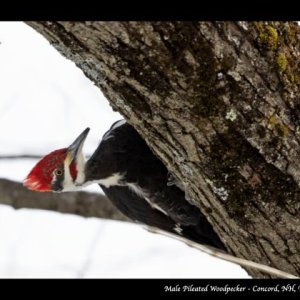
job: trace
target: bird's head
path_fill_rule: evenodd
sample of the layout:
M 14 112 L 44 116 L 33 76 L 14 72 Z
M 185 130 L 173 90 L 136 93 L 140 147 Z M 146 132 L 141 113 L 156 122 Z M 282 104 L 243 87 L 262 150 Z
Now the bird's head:
M 85 163 L 82 151 L 83 145 L 90 129 L 86 128 L 68 148 L 59 149 L 52 152 L 43 157 L 33 168 L 23 182 L 24 186 L 31 190 L 38 191 L 48 191 L 59 192 L 75 190 L 77 186 L 83 184 L 85 177 L 84 171 Z

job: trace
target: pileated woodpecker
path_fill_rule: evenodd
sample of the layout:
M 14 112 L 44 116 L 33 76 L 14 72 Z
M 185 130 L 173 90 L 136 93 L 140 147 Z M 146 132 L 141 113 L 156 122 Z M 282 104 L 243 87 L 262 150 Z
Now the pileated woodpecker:
M 24 185 L 29 189 L 37 191 L 49 191 L 60 192 L 71 191 L 93 183 L 98 183 L 107 196 L 121 212 L 136 222 L 159 228 L 197 242 L 218 248 L 226 251 L 225 247 L 207 220 L 197 207 L 189 203 L 185 198 L 185 193 L 176 185 L 170 185 L 168 178 L 168 171 L 159 159 L 152 153 L 150 149 L 134 128 L 123 119 L 114 123 L 104 135 L 98 147 L 89 160 L 85 162 L 82 149 L 90 128 L 85 129 L 68 148 L 59 149 L 43 157 L 30 172 L 24 181 Z

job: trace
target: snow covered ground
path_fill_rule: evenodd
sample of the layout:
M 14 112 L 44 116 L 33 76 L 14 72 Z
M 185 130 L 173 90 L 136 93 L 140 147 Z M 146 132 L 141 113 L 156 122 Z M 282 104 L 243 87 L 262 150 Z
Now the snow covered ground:
M 9 207 L 0 205 L 0 277 L 65 277 L 76 278 L 80 277 L 107 278 L 248 278 L 246 272 L 236 265 L 213 258 L 172 239 L 150 233 L 136 225 L 118 222 L 100 220 L 92 218 L 88 219 L 70 215 L 62 215 L 58 213 L 24 209 L 16 211 Z M 91 154 L 99 142 L 100 138 L 113 122 L 121 118 L 119 114 L 113 111 L 101 93 L 83 74 L 74 64 L 64 58 L 41 36 L 22 22 L 0 22 L 0 155 L 15 154 L 36 154 L 41 155 L 58 148 L 67 146 L 85 127 L 92 127 L 84 148 L 86 154 Z M 0 160 L 0 177 L 21 181 L 34 164 L 34 160 Z M 87 190 L 101 192 L 97 185 Z

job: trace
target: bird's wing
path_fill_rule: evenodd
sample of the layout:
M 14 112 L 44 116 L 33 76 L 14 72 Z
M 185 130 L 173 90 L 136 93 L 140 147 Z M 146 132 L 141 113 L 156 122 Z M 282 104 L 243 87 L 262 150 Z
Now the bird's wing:
M 185 193 L 180 189 L 176 186 L 169 186 L 165 185 L 154 193 L 151 193 L 150 201 L 154 204 L 159 206 L 163 210 L 177 223 L 188 226 L 191 225 L 197 225 L 199 222 L 199 218 L 202 214 L 198 208 L 188 202 L 185 197 Z
M 112 202 L 124 215 L 137 222 L 151 226 L 160 228 L 167 231 L 174 232 L 176 224 L 171 218 L 163 213 L 159 210 L 153 207 L 144 199 L 125 186 L 112 186 L 108 188 L 100 185 L 102 189 L 107 196 Z
M 174 220 L 175 210 L 171 212 L 173 216 L 169 216 L 168 212 L 155 205 L 151 205 L 148 200 L 139 195 L 126 186 L 112 186 L 108 188 L 100 185 L 106 195 L 123 214 L 135 221 L 152 227 L 156 227 L 169 232 L 177 234 L 199 243 L 209 245 L 220 249 L 225 250 L 224 246 L 214 231 L 212 227 L 200 211 L 197 212 L 197 216 L 195 222 L 188 222 L 182 223 L 179 219 L 184 219 L 183 215 Z M 185 219 L 189 217 L 186 210 L 184 213 Z

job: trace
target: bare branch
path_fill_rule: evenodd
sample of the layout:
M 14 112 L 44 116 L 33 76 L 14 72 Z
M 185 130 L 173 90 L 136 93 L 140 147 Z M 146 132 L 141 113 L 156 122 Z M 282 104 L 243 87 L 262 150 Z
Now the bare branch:
M 39 159 L 43 156 L 42 155 L 26 154 L 22 154 L 18 155 L 0 155 L 0 160 L 3 159 Z
M 31 154 L 9 154 L 7 155 L 3 154 L 5 155 L 0 155 L 0 160 L 3 159 L 3 160 L 6 159 L 39 159 L 43 157 L 43 155 Z M 86 157 L 87 159 L 91 157 L 91 155 L 86 155 Z
M 24 188 L 21 183 L 16 182 L 5 179 L 0 179 L 0 204 L 9 205 L 16 209 L 24 208 L 39 209 L 55 211 L 62 213 L 66 213 L 78 215 L 85 217 L 93 217 L 116 220 L 129 221 L 124 215 L 120 213 L 104 195 L 94 193 L 84 192 L 54 193 L 39 193 L 30 191 Z

